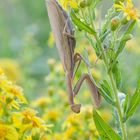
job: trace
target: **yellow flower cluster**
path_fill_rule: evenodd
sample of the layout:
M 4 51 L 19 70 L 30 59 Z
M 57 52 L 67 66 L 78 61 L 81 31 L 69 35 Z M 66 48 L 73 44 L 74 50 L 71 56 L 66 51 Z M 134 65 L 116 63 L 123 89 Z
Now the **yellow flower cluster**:
M 61 5 L 62 5 L 66 10 L 68 6 L 72 7 L 73 8 L 77 8 L 78 6 L 78 0 L 60 0 Z
M 21 139 L 24 140 L 31 136 L 31 139 L 34 135 L 38 135 L 38 137 L 41 137 L 41 135 L 45 134 L 46 131 L 49 130 L 44 120 L 37 116 L 37 112 L 31 108 L 25 107 L 29 105 L 28 104 L 26 98 L 24 97 L 22 89 L 18 86 L 9 81 L 7 77 L 4 73 L 1 67 L 0 68 L 0 140 L 17 140 Z
M 19 65 L 19 64 L 15 59 L 1 58 L 0 61 L 0 67 L 2 67 L 2 70 L 3 68 L 5 74 L 7 75 L 9 79 L 15 82 L 16 81 L 20 81 L 21 79 L 21 71 Z
M 119 2 L 119 4 L 114 4 L 114 7 L 117 8 L 118 11 L 123 11 L 125 16 L 127 17 L 127 20 L 137 20 L 138 21 L 140 16 L 138 10 L 135 8 L 133 3 L 132 0 L 127 0 L 123 2 Z

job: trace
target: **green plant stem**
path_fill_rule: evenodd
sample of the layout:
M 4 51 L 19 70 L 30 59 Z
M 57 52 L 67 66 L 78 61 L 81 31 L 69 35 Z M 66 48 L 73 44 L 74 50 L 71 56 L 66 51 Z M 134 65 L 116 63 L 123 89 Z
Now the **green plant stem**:
M 113 74 L 110 70 L 110 73 L 108 74 L 110 79 L 112 88 L 114 93 L 114 95 L 116 102 L 116 106 L 118 113 L 120 124 L 120 128 L 121 126 L 123 140 L 127 140 L 127 132 L 126 134 L 125 124 L 123 122 L 123 116 L 121 110 L 121 108 L 118 96 L 116 84 L 113 76 Z M 109 65 L 107 57 L 103 48 L 102 49 L 102 45 L 96 33 L 95 36 L 94 36 L 97 42 L 98 46 L 99 47 L 101 52 L 102 52 L 103 59 L 106 66 L 108 72 Z
M 116 86 L 112 72 L 111 73 L 110 71 L 109 76 L 111 83 L 112 87 L 115 97 L 116 101 L 116 105 L 119 117 L 120 124 L 122 132 L 123 140 L 126 140 L 127 138 L 127 134 L 125 126 L 125 123 L 123 123 L 123 116 L 121 110 L 121 108 L 119 100 Z
M 111 84 L 113 91 L 113 95 L 115 99 L 116 103 L 116 106 L 119 118 L 120 125 L 122 133 L 122 140 L 127 140 L 127 134 L 125 126 L 125 123 L 123 123 L 123 115 L 121 109 L 120 103 L 119 101 L 117 89 L 115 81 L 113 75 L 112 71 L 111 70 L 108 74 Z M 108 59 L 106 54 L 102 46 L 102 44 L 96 32 L 94 35 L 94 37 L 97 42 L 97 46 L 99 47 L 100 51 L 102 54 L 101 54 L 103 58 L 107 71 L 108 72 L 110 66 L 109 65 Z M 91 13 L 89 8 L 89 10 L 90 20 L 92 28 L 95 30 L 95 29 L 94 25 L 92 21 L 93 21 L 92 18 Z
M 125 124 L 123 122 L 123 116 L 121 110 L 120 102 L 119 101 L 117 89 L 115 81 L 113 75 L 112 71 L 109 72 L 111 73 L 108 73 L 111 83 L 112 88 L 113 90 L 116 103 L 116 106 L 118 113 L 120 124 L 120 128 L 121 126 L 123 140 L 127 140 L 127 135 L 125 127 Z M 108 72 L 109 65 L 107 57 L 105 52 L 103 48 L 102 47 L 101 43 L 96 33 L 95 36 L 94 36 L 97 42 L 98 46 L 99 47 L 103 57 L 104 62 L 106 66 Z

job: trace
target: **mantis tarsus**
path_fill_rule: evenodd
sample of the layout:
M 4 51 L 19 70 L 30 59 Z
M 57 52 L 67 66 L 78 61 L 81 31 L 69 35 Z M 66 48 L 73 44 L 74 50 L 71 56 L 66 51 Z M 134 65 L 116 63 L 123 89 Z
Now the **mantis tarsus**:
M 80 88 L 85 79 L 91 91 L 93 98 L 95 102 L 96 107 L 98 107 L 100 104 L 100 94 L 99 94 L 97 86 L 94 83 L 88 74 L 83 74 L 76 84 L 75 88 L 73 90 L 72 83 L 74 76 L 74 71 L 75 63 L 78 62 L 78 68 L 82 59 L 85 61 L 79 53 L 74 53 L 75 45 L 76 45 L 76 41 L 74 37 L 74 33 L 72 25 L 69 17 L 65 10 L 60 6 L 56 0 L 46 0 L 46 4 L 48 12 L 48 14 L 51 26 L 54 36 L 55 40 L 59 55 L 60 55 L 61 62 L 63 66 L 65 72 L 66 78 L 67 89 L 69 94 L 69 103 L 71 106 L 72 111 L 76 112 L 74 113 L 78 113 L 80 112 L 81 104 L 75 104 L 74 101 L 74 97 L 77 95 Z

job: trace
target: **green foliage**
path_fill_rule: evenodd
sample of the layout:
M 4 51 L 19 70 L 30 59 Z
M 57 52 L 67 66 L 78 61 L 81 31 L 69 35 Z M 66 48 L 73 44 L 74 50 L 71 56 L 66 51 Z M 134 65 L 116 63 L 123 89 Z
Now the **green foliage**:
M 126 111 L 125 120 L 125 121 L 131 116 L 134 114 L 140 102 L 140 85 L 138 82 L 138 86 L 135 92 L 132 97 L 131 96 L 130 102 Z M 126 99 L 126 102 L 129 102 L 127 100 L 129 99 Z
M 90 29 L 90 26 L 81 21 L 75 14 L 72 10 L 70 16 L 71 14 L 71 18 L 74 23 L 78 28 L 87 32 L 90 34 L 93 34 L 94 36 L 95 32 L 91 27 Z
M 118 48 L 115 56 L 114 59 L 116 59 L 120 53 L 121 53 L 125 46 L 127 40 L 128 41 L 127 39 L 126 41 L 126 35 L 130 34 L 130 33 L 133 29 L 136 22 L 137 21 L 132 21 L 126 30 L 126 31 L 123 35 L 120 41 L 119 46 Z
M 129 103 L 129 94 L 127 94 L 125 98 L 125 100 L 123 106 L 123 112 L 125 113 L 128 107 Z
M 119 62 L 116 62 L 114 66 L 113 67 L 112 71 L 115 79 L 116 80 L 116 84 L 119 90 L 121 88 L 122 84 L 122 80 L 121 71 L 119 66 Z
M 114 106 L 115 106 L 115 102 L 113 101 L 112 92 L 112 91 L 107 81 L 106 80 L 102 80 L 104 81 L 100 84 L 99 92 L 104 98 L 107 102 Z
M 102 140 L 121 140 L 120 136 L 111 128 L 112 127 L 108 125 L 100 116 L 95 109 L 93 112 L 93 116 L 94 122 L 96 126 Z
M 109 104 L 116 110 L 117 114 L 117 122 L 119 127 L 118 132 L 121 131 L 121 138 L 105 123 L 103 121 L 98 115 L 95 110 L 94 120 L 100 135 L 101 139 L 115 139 L 113 138 L 125 140 L 127 139 L 127 133 L 124 120 L 127 121 L 128 117 L 132 116 L 136 109 L 139 103 L 140 98 L 139 89 L 138 87 L 135 93 L 130 100 L 130 104 L 128 94 L 124 100 L 124 95 L 119 94 L 119 92 L 122 88 L 123 84 L 122 81 L 122 77 L 119 60 L 120 55 L 124 49 L 128 40 L 132 39 L 131 33 L 133 30 L 136 23 L 139 19 L 137 11 L 131 1 L 115 1 L 111 8 L 109 9 L 105 15 L 104 21 L 98 29 L 95 24 L 97 19 L 98 19 L 97 15 L 95 11 L 98 7 L 97 5 L 100 1 L 97 0 L 92 3 L 94 4 L 89 7 L 84 6 L 84 8 L 82 7 L 77 13 L 71 12 L 71 17 L 74 24 L 80 29 L 84 31 L 85 36 L 92 46 L 98 58 L 104 62 L 108 78 L 107 81 L 103 81 L 103 83 L 96 81 L 98 87 L 98 91 Z M 135 15 L 129 15 L 133 11 Z M 128 22 L 122 22 L 126 18 Z M 87 71 L 90 73 L 90 70 Z M 91 32 L 93 28 L 93 32 Z M 122 2 L 123 4 L 119 3 Z M 135 13 L 134 10 L 135 9 Z

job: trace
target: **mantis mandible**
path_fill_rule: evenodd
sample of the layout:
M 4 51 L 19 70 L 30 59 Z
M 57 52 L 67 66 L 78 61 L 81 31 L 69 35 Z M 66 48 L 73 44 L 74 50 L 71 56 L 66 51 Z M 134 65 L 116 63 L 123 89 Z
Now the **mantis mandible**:
M 76 84 L 74 89 L 73 90 L 72 83 L 72 82 L 74 78 L 74 68 L 76 63 L 78 62 L 78 64 L 77 68 L 78 68 L 82 59 L 84 60 L 82 56 L 78 53 L 76 53 L 74 52 L 76 44 L 76 39 L 75 41 L 74 33 L 73 29 L 72 24 L 68 15 L 66 12 L 59 4 L 56 0 L 46 0 L 46 4 L 51 27 L 54 35 L 54 37 L 60 58 L 62 64 L 65 72 L 67 88 L 69 96 L 69 103 L 73 112 L 78 113 L 80 112 L 81 104 L 75 104 L 74 101 L 74 97 L 77 95 L 84 80 L 86 80 L 87 83 L 89 87 L 95 103 L 95 104 L 97 108 L 100 104 L 100 94 L 99 94 L 97 86 L 94 83 L 90 77 L 89 74 L 83 74 Z

